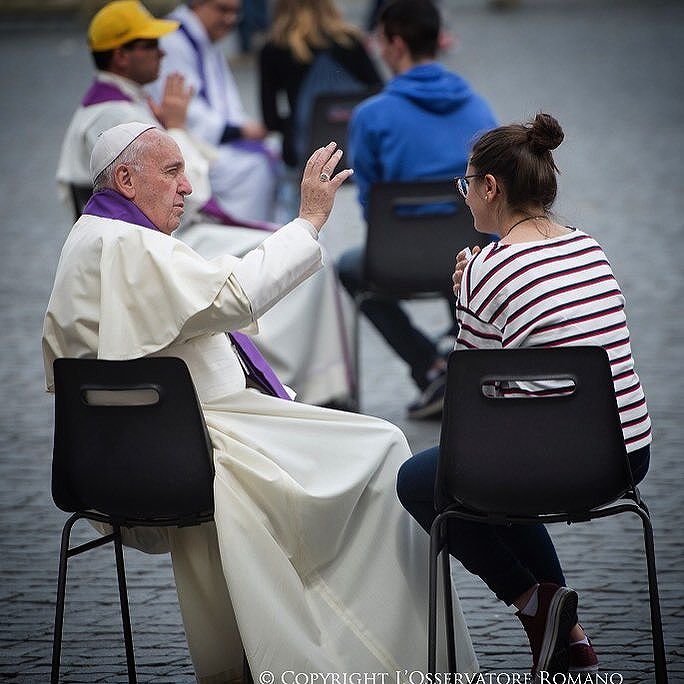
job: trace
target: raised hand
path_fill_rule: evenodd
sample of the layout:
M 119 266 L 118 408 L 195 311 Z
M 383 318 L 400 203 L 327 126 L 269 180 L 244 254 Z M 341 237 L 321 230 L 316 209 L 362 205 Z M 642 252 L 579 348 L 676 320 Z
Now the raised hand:
M 352 175 L 353 169 L 345 169 L 333 176 L 334 171 L 342 156 L 342 150 L 336 150 L 337 145 L 334 141 L 326 146 L 315 151 L 308 160 L 304 170 L 301 186 L 301 198 L 299 216 L 311 222 L 316 230 L 320 232 L 332 209 L 336 192 L 345 180 Z
M 158 106 L 153 100 L 148 99 L 148 103 L 157 119 L 168 129 L 173 128 L 184 128 L 186 122 L 187 110 L 194 93 L 193 87 L 185 87 L 185 80 L 184 76 L 178 73 L 172 73 L 167 78 L 165 82 L 161 101 Z
M 248 140 L 263 140 L 268 133 L 268 130 L 260 123 L 250 121 L 243 124 L 240 129 L 242 138 Z
M 453 284 L 453 291 L 455 296 L 458 297 L 462 278 L 464 270 L 469 260 L 474 256 L 481 251 L 480 246 L 476 246 L 471 249 L 469 248 L 465 248 L 458 253 L 457 256 L 455 268 L 452 278 Z

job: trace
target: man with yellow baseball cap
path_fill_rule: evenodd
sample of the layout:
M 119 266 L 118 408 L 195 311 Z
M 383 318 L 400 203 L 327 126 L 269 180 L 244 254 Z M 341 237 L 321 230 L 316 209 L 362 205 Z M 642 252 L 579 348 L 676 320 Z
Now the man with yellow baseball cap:
M 91 22 L 88 32 L 88 41 L 92 52 L 101 52 L 115 49 L 135 40 L 148 39 L 157 39 L 179 28 L 179 22 L 154 18 L 144 6 L 136 0 L 115 0 L 104 7 L 97 13 Z
M 104 130 L 123 123 L 138 121 L 165 128 L 181 148 L 186 160 L 187 172 L 195 189 L 192 205 L 197 204 L 197 208 L 207 201 L 211 193 L 208 176 L 208 161 L 205 155 L 195 150 L 195 145 L 185 129 L 187 109 L 192 93 L 181 74 L 171 74 L 166 78 L 162 96 L 157 104 L 152 102 L 143 87 L 157 79 L 164 54 L 159 45 L 159 37 L 175 31 L 179 25 L 176 21 L 155 19 L 138 0 L 115 0 L 102 7 L 93 17 L 87 32 L 88 42 L 97 72 L 73 117 L 63 143 L 56 177 L 63 188 L 70 185 L 86 186 L 91 184 L 89 165 L 90 155 L 99 134 Z
M 111 72 L 128 79 L 141 86 L 152 82 L 158 77 L 162 58 L 165 54 L 159 47 L 159 38 L 178 29 L 179 23 L 175 21 L 157 19 L 137 0 L 115 0 L 99 10 L 92 20 L 88 30 L 88 41 L 96 67 L 100 71 Z M 163 122 L 166 127 L 173 125 L 181 127 L 185 124 L 185 112 L 181 121 Z

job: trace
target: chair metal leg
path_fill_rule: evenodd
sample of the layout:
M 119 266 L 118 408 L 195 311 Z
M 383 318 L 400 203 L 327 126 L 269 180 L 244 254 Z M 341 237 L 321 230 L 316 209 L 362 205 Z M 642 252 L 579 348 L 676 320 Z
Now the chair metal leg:
M 117 525 L 113 525 L 114 535 L 114 545 L 120 602 L 124 636 L 129 684 L 137 684 L 131 625 L 126 584 L 125 571 L 120 527 Z
M 643 525 L 644 543 L 646 555 L 649 590 L 649 597 L 655 670 L 656 684 L 667 684 L 668 680 L 663 632 L 657 580 L 654 539 L 652 526 L 649 515 L 642 509 L 638 513 Z
M 638 504 L 645 512 L 649 517 L 650 519 L 650 512 L 648 507 L 646 503 L 641 498 L 638 503 Z
M 448 528 L 448 520 L 445 520 L 443 526 L 445 534 L 443 540 L 439 541 L 442 546 L 442 563 L 444 594 L 446 637 L 447 642 L 448 672 L 454 674 L 457 672 L 457 667 L 455 645 L 455 637 L 453 619 L 453 604 L 451 578 L 450 557 L 447 540 Z
M 591 511 L 589 517 L 581 521 L 598 519 L 626 512 L 636 513 L 642 520 L 649 589 L 649 598 L 656 684 L 668 684 L 667 667 L 657 577 L 653 529 L 646 504 L 640 499 L 634 503 L 634 497 L 629 497 L 633 502 L 614 505 Z M 436 608 L 436 559 L 441 548 L 439 544 L 442 522 L 451 517 L 477 522 L 487 523 L 487 519 L 480 514 L 472 513 L 462 510 L 449 510 L 437 517 L 433 523 L 430 533 L 430 596 L 428 634 L 428 673 L 434 674 L 434 666 L 436 658 L 435 634 Z M 563 522 L 573 522 L 564 515 L 554 515 L 536 518 L 544 523 Z M 510 516 L 506 520 L 511 523 L 524 524 L 530 523 L 529 519 Z
M 68 555 L 70 539 L 70 534 L 74 524 L 81 516 L 78 514 L 73 514 L 66 522 L 63 528 L 61 541 L 56 605 L 52 655 L 51 684 L 58 684 L 61 656 L 62 635 L 63 627 L 66 585 L 67 577 Z

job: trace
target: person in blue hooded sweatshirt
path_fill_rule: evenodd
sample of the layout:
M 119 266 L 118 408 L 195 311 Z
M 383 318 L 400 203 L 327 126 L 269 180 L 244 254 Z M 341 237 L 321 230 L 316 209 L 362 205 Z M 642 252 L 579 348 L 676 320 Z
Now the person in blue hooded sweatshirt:
M 380 10 L 378 32 L 382 58 L 394 75 L 381 93 L 363 102 L 355 111 L 350 124 L 349 146 L 360 203 L 366 213 L 371 184 L 383 181 L 453 178 L 464 173 L 469 149 L 476 136 L 496 126 L 497 122 L 488 103 L 460 76 L 447 70 L 436 61 L 440 31 L 440 15 L 432 0 L 391 0 Z M 361 308 L 393 349 L 410 366 L 412 378 L 420 391 L 418 399 L 407 408 L 409 418 L 425 418 L 439 415 L 442 409 L 445 381 L 445 363 L 434 342 L 414 326 L 397 300 L 377 297 L 365 300 Z M 340 279 L 352 296 L 362 288 L 363 247 L 358 247 L 343 254 L 338 265 Z M 444 294 L 453 313 L 455 301 L 446 285 Z

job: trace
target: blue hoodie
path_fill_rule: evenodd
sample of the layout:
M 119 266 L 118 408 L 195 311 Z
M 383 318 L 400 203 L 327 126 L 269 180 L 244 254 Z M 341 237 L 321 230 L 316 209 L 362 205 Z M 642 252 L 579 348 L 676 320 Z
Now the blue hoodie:
M 459 76 L 449 72 L 439 63 L 434 62 L 414 67 L 389 81 L 382 93 L 367 100 L 357 107 L 350 123 L 349 144 L 355 182 L 359 190 L 359 199 L 366 213 L 370 187 L 374 182 L 395 180 L 444 179 L 463 174 L 472 143 L 478 135 L 496 126 L 496 120 L 487 102 L 472 90 L 467 82 Z

